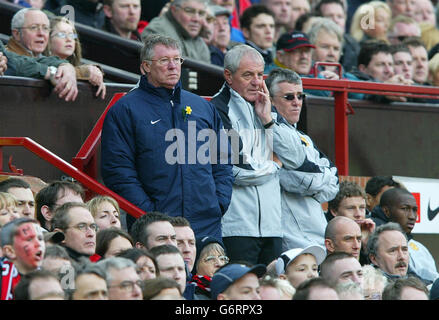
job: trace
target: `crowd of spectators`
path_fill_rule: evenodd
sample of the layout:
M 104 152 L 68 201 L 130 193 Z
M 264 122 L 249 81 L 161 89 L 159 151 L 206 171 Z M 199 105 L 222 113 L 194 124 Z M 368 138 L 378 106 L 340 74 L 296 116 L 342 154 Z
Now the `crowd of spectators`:
M 109 110 L 103 126 L 101 170 L 105 185 L 148 213 L 136 219 L 123 213 L 114 197 L 96 195 L 86 200 L 84 187 L 75 182 L 53 181 L 36 191 L 22 178 L 10 177 L 0 182 L 1 300 L 69 299 L 74 300 L 247 300 L 423 300 L 439 298 L 439 276 L 434 259 L 426 246 L 412 237 L 418 209 L 414 196 L 400 183 L 387 176 L 371 177 L 364 189 L 354 182 L 340 182 L 336 166 L 297 126 L 306 95 L 331 96 L 331 91 L 304 90 L 301 78 L 344 79 L 395 84 L 439 86 L 439 42 L 435 4 L 430 0 L 419 1 L 416 6 L 410 1 L 389 0 L 385 1 L 299 0 L 174 0 L 170 2 L 151 0 L 61 0 L 29 1 L 14 1 L 24 7 L 11 19 L 11 36 L 6 45 L 0 44 L 0 74 L 49 79 L 60 98 L 70 101 L 78 96 L 77 81 L 88 81 L 102 100 L 107 95 L 102 66 L 82 63 L 80 38 L 71 19 L 64 15 L 66 6 L 74 7 L 74 21 L 144 44 L 140 57 L 141 76 L 138 84 Z M 180 81 L 181 66 L 185 58 L 223 67 L 225 82 L 210 102 L 182 88 Z M 232 135 L 209 151 L 210 162 L 199 161 L 207 147 L 199 139 L 184 153 L 190 142 L 179 144 L 179 134 L 200 133 L 208 129 L 219 140 L 226 129 Z M 439 101 L 353 93 L 350 98 L 389 102 L 394 101 L 435 103 Z M 167 137 L 172 130 L 176 141 Z M 198 157 L 191 161 L 191 150 Z

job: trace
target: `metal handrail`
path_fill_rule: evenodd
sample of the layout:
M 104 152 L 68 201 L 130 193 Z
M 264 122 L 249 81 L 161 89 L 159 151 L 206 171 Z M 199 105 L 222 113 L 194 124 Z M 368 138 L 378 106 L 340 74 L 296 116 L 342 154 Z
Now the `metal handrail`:
M 146 213 L 122 197 L 115 193 L 80 170 L 56 155 L 28 137 L 0 137 L 0 147 L 5 146 L 20 146 L 25 148 L 54 166 L 79 182 L 92 191 L 98 194 L 107 195 L 114 198 L 118 202 L 121 209 L 122 209 L 132 216 L 137 218 Z

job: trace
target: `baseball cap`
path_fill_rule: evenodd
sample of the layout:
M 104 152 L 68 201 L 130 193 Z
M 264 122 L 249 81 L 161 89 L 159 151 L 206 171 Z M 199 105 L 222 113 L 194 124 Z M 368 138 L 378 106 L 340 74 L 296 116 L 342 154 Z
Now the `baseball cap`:
M 307 253 L 312 254 L 316 259 L 318 266 L 322 263 L 326 256 L 326 250 L 322 247 L 318 245 L 311 245 L 303 249 L 297 248 L 291 249 L 281 254 L 277 260 L 275 265 L 277 276 L 285 273 L 286 269 L 291 262 L 300 255 Z
M 262 277 L 266 272 L 266 266 L 262 264 L 254 265 L 253 267 L 249 267 L 243 264 L 234 263 L 230 263 L 219 270 L 215 273 L 211 281 L 210 287 L 211 291 L 211 298 L 216 301 L 218 294 L 223 292 L 231 285 L 238 280 L 247 274 L 251 273 L 255 274 L 258 278 Z
M 285 33 L 281 35 L 277 42 L 276 46 L 276 50 L 282 50 L 288 52 L 289 52 L 302 47 L 308 47 L 315 48 L 315 46 L 314 45 L 310 43 L 308 36 L 304 33 L 297 31 L 292 31 L 294 32 Z
M 214 16 L 227 15 L 229 18 L 231 14 L 231 13 L 228 9 L 222 6 L 218 5 L 209 5 L 210 10 L 211 9 Z

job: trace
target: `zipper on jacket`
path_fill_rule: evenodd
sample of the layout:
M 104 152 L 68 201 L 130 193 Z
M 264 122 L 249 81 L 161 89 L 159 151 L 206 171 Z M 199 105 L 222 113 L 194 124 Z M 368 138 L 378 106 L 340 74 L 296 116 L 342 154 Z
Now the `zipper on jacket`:
M 261 226 L 261 210 L 260 199 L 259 192 L 257 186 L 255 186 L 256 191 L 257 195 L 258 207 L 258 226 L 260 237 L 262 237 Z

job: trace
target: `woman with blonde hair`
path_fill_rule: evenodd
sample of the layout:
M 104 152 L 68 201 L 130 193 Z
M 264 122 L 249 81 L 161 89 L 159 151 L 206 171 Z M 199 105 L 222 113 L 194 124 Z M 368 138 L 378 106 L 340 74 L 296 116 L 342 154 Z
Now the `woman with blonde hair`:
M 350 31 L 351 36 L 359 42 L 372 39 L 382 40 L 388 43 L 387 34 L 392 16 L 391 8 L 384 2 L 380 1 L 371 1 L 366 3 L 365 3 L 358 7 L 353 16 Z
M 111 227 L 121 229 L 120 213 L 120 209 L 118 203 L 114 198 L 107 196 L 101 196 L 101 195 L 93 198 L 86 203 L 88 208 L 100 230 L 103 230 Z
M 70 62 L 75 67 L 76 75 L 78 80 L 84 80 L 89 82 L 94 86 L 98 87 L 96 94 L 96 96 L 101 95 L 102 99 L 105 99 L 106 89 L 103 79 L 104 75 L 102 70 L 99 66 L 81 63 L 82 55 L 81 46 L 78 35 L 73 22 L 66 18 L 56 16 L 50 19 L 50 26 L 51 30 L 48 45 L 46 50 L 47 55 L 52 55 L 57 56 Z
M 429 82 L 434 86 L 439 86 L 439 53 L 436 53 L 429 61 L 428 65 L 429 69 Z
M 3 192 L 0 192 L 0 228 L 2 227 L 7 223 L 18 218 L 19 218 L 18 210 L 17 209 L 17 204 L 18 204 L 16 199 L 12 194 Z

